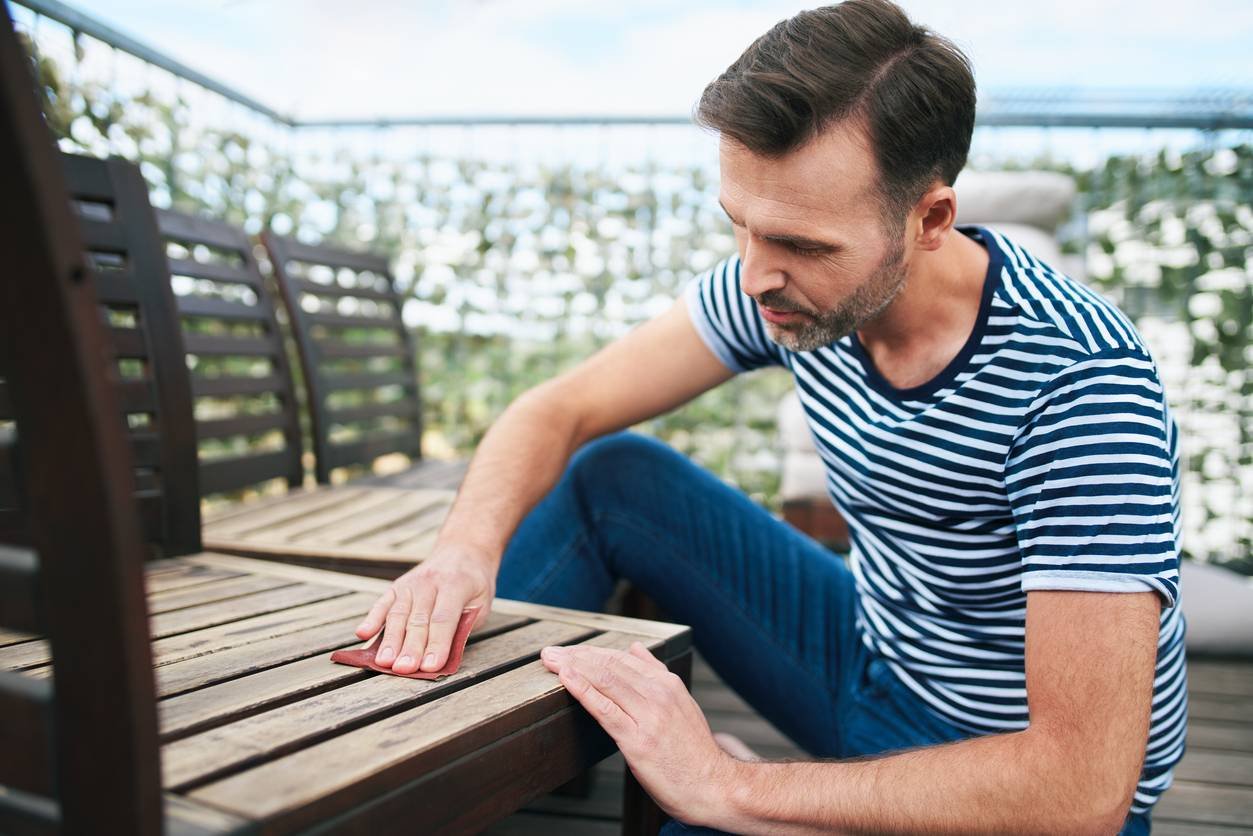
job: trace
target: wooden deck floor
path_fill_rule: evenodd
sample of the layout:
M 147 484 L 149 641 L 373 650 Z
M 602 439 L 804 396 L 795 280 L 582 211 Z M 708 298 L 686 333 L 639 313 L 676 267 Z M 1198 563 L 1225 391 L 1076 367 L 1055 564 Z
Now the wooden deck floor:
M 1175 784 L 1156 807 L 1153 818 L 1155 834 L 1231 836 L 1253 832 L 1253 661 L 1190 660 L 1190 721 L 1188 754 L 1176 772 Z M 621 755 L 616 755 L 596 768 L 591 796 L 583 800 L 547 795 L 484 832 L 493 836 L 539 836 L 543 834 L 570 834 L 574 836 L 610 836 L 619 832 L 622 811 L 621 790 L 624 765 Z M 735 733 L 765 757 L 805 757 L 803 753 L 723 684 L 709 666 L 697 655 L 693 670 L 693 692 L 714 730 Z

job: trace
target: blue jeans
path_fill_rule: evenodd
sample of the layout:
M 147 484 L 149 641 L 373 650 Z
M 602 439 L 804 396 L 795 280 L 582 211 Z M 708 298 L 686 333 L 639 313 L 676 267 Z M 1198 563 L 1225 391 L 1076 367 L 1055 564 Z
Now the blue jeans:
M 497 582 L 498 597 L 594 611 L 602 609 L 619 578 L 627 578 L 677 621 L 691 626 L 694 645 L 721 678 L 758 712 L 814 758 L 847 758 L 946 742 L 969 736 L 931 711 L 864 645 L 856 620 L 858 592 L 843 559 L 769 514 L 747 497 L 659 441 L 622 432 L 590 443 L 576 453 L 558 484 L 521 523 L 504 554 Z M 717 832 L 672 820 L 663 829 L 662 834 Z

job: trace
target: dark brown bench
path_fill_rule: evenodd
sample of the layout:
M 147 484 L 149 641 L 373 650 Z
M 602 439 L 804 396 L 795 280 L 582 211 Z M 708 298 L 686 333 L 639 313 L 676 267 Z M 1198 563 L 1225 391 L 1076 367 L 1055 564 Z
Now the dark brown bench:
M 97 290 L 101 278 L 86 257 L 58 159 L 35 104 L 30 73 L 5 11 L 0 38 L 0 239 L 9 269 L 0 279 L 0 375 L 14 439 L 13 530 L 23 535 L 0 546 L 0 831 L 8 833 L 225 833 L 474 831 L 571 778 L 613 750 L 612 743 L 536 658 L 546 644 L 584 642 L 621 649 L 638 639 L 682 676 L 690 670 L 690 632 L 679 626 L 502 601 L 467 650 L 458 674 L 432 683 L 402 679 L 329 663 L 328 650 L 356 644 L 351 627 L 386 582 L 271 562 L 162 547 L 165 559 L 146 561 L 136 435 L 123 415 L 133 414 Z M 654 832 L 658 815 L 628 778 L 628 831 Z M 177 497 L 159 478 L 163 506 Z
M 279 287 L 286 303 L 309 394 L 317 482 L 328 483 L 338 468 L 366 469 L 378 458 L 400 452 L 414 462 L 407 470 L 388 476 L 387 483 L 398 487 L 457 488 L 464 474 L 465 462 L 433 462 L 422 458 L 423 412 L 413 335 L 402 320 L 403 304 L 386 257 L 324 245 L 316 246 L 267 232 L 263 237 Z

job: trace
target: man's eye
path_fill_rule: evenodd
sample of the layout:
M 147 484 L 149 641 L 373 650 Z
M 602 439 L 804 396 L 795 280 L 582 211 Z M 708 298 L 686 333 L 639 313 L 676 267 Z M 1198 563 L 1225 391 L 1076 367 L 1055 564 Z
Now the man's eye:
M 789 247 L 795 254 L 806 256 L 813 256 L 821 254 L 825 252 L 825 249 L 821 248 L 809 248 L 793 245 L 789 245 Z

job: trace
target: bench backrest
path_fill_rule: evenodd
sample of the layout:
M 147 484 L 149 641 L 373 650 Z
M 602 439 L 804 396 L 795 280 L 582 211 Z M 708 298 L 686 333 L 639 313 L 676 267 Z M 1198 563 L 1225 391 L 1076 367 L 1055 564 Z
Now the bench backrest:
M 100 313 L 96 279 L 70 208 L 63 169 L 37 107 L 30 68 L 5 9 L 0 10 L 0 183 L 0 251 L 5 252 L 5 270 L 0 272 L 0 369 L 20 448 L 16 486 L 25 502 L 26 547 L 0 546 L 0 629 L 41 631 L 48 637 L 55 662 L 52 681 L 0 671 L 0 831 L 86 833 L 100 830 L 142 834 L 160 833 L 161 801 L 153 672 L 142 578 L 143 555 L 132 450 L 123 418 L 125 399 L 116 383 L 118 364 Z
M 200 451 L 200 487 L 204 495 L 236 491 L 277 478 L 285 479 L 288 487 L 299 487 L 303 480 L 302 450 L 298 409 L 290 366 L 276 315 L 275 300 L 258 267 L 250 240 L 243 230 L 230 224 L 166 210 L 158 210 L 157 218 L 169 261 L 159 280 L 173 287 L 195 402 L 196 428 Z
M 263 236 L 289 315 L 308 392 L 317 481 L 327 483 L 334 469 L 357 465 L 367 466 L 378 457 L 396 452 L 420 459 L 422 416 L 413 339 L 402 320 L 402 302 L 385 257 L 308 244 L 270 233 Z
M 165 275 L 165 258 L 145 184 L 137 167 L 121 159 L 103 160 L 66 154 L 56 157 L 62 170 L 60 180 L 69 190 L 69 206 L 93 273 L 93 284 L 105 330 L 104 349 L 118 380 L 118 396 L 128 431 L 144 535 L 166 557 L 200 550 L 200 518 L 195 435 L 190 389 L 177 322 L 168 313 L 174 305 L 169 283 L 153 281 L 153 275 Z M 11 432 L 0 440 L 0 502 L 6 503 L 10 542 L 20 541 L 24 515 L 13 468 L 3 465 L 25 454 Z M 0 393 L 0 421 L 12 418 L 10 399 Z M 24 349 L 35 351 L 46 350 L 48 342 L 38 336 Z

